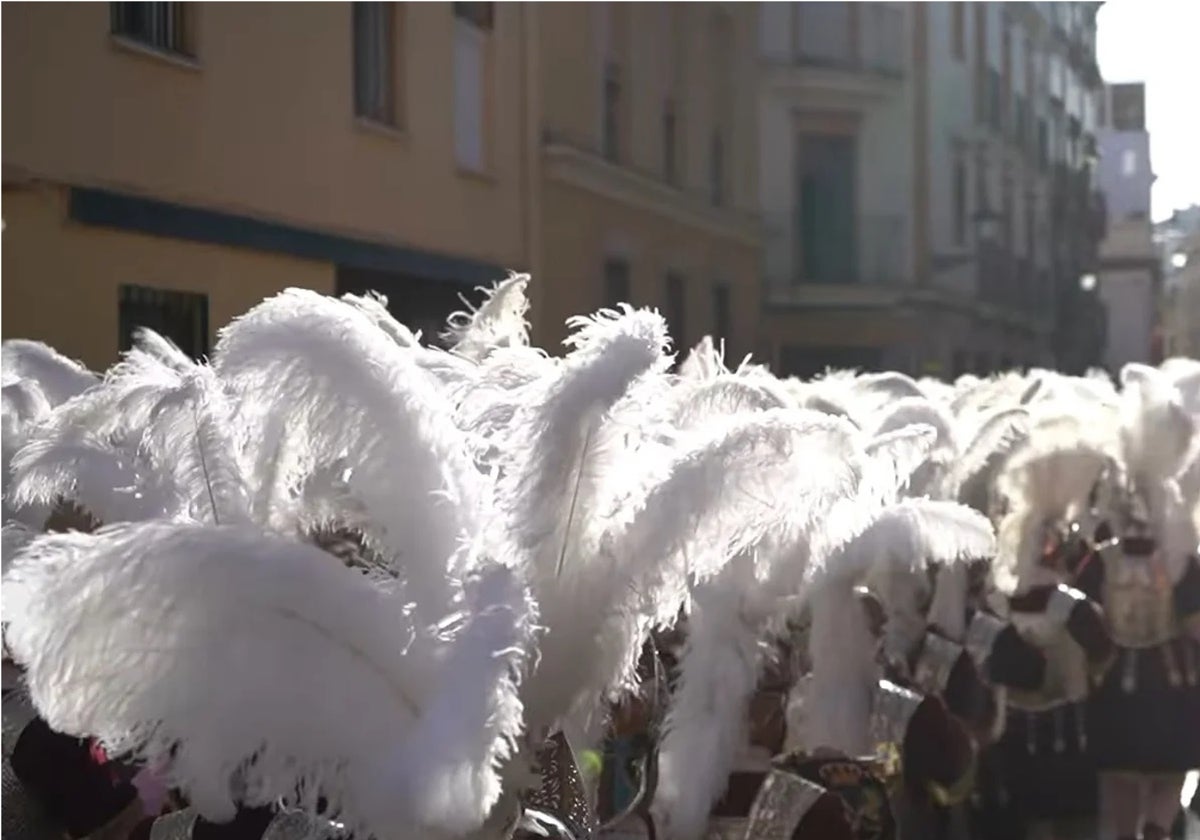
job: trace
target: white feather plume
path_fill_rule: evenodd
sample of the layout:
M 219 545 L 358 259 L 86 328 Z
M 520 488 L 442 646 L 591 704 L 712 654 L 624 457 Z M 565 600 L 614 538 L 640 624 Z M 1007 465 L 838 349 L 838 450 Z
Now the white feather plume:
M 434 624 L 451 612 L 466 557 L 462 541 L 479 533 L 486 489 L 444 395 L 414 361 L 413 351 L 401 347 L 357 310 L 316 293 L 292 289 L 265 301 L 222 330 L 213 364 L 235 398 L 239 420 L 248 429 L 246 461 L 261 466 L 275 459 L 285 459 L 275 486 L 302 487 L 324 498 L 326 509 L 348 498 L 353 504 L 339 513 L 355 525 L 361 524 L 371 547 L 385 557 L 405 584 L 423 623 Z M 345 464 L 344 480 L 337 488 L 305 481 L 330 464 Z M 276 417 L 286 422 L 286 435 L 265 433 L 277 427 Z
M 387 297 L 377 292 L 369 292 L 362 296 L 349 293 L 340 296 L 343 302 L 363 313 L 399 345 L 406 348 L 417 348 L 420 344 L 420 332 L 415 333 L 393 317 L 387 307 L 388 303 Z
M 523 590 L 499 583 L 461 631 L 462 651 L 442 663 L 433 654 L 437 641 L 418 628 L 397 598 L 316 548 L 245 529 L 156 522 L 38 538 L 19 556 L 5 578 L 7 638 L 16 661 L 24 665 L 32 699 L 55 730 L 98 738 L 115 753 L 128 752 L 164 769 L 204 816 L 220 822 L 233 816 L 236 801 L 256 806 L 283 799 L 311 807 L 321 794 L 353 831 L 375 836 L 420 837 L 437 828 L 459 832 L 481 822 L 499 793 L 493 765 L 519 728 L 519 711 L 507 673 L 517 665 L 513 646 L 529 616 Z M 449 719 L 469 727 L 445 743 Z M 461 669 L 472 662 L 482 673 Z
M 0 350 L 0 364 L 5 385 L 12 380 L 30 379 L 36 382 L 53 408 L 98 383 L 98 378 L 79 362 L 69 359 L 42 342 L 23 339 L 10 339 L 4 341 Z
M 486 300 L 478 309 L 451 315 L 445 337 L 453 343 L 453 353 L 477 361 L 481 360 L 497 347 L 523 347 L 529 344 L 528 324 L 525 318 L 530 305 L 525 291 L 531 278 L 528 274 L 510 273 L 507 278 L 486 291 Z

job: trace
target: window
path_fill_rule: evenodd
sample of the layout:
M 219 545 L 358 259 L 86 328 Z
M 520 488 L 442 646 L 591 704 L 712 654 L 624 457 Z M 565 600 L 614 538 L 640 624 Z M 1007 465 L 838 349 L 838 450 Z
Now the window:
M 386 125 L 395 125 L 397 121 L 396 97 L 395 8 L 394 3 L 355 2 L 353 9 L 355 115 Z
M 196 359 L 206 356 L 209 350 L 208 315 L 208 298 L 205 294 L 167 291 L 159 289 L 132 285 L 121 285 L 119 289 L 119 340 L 121 352 L 131 348 L 134 331 L 141 326 L 152 329 L 175 343 L 183 352 Z
M 710 150 L 710 186 L 712 202 L 715 206 L 721 206 L 725 199 L 725 177 L 724 142 L 720 130 L 715 130 L 712 136 Z
M 969 373 L 967 358 L 967 353 L 961 350 L 958 350 L 953 353 L 953 369 L 952 374 L 955 379 Z
M 954 165 L 953 182 L 953 208 L 954 216 L 953 220 L 954 244 L 961 246 L 965 244 L 967 221 L 966 167 L 962 160 L 957 160 Z
M 490 37 L 494 22 L 493 3 L 455 3 L 454 62 L 454 116 L 456 160 L 459 166 L 469 171 L 480 172 L 486 168 L 486 130 L 488 119 L 487 85 L 491 75 L 489 71 Z
M 1014 110 L 1014 133 L 1013 137 L 1014 143 L 1019 149 L 1024 149 L 1027 145 L 1027 131 L 1028 133 L 1026 103 L 1024 97 L 1020 94 L 1013 94 Z
M 666 182 L 673 185 L 676 183 L 677 173 L 677 129 L 674 99 L 667 97 L 663 103 L 662 129 L 663 153 L 663 175 Z
M 627 261 L 621 258 L 614 257 L 606 260 L 604 266 L 604 295 L 603 306 L 611 308 L 621 303 L 631 303 L 630 267 Z
M 997 131 L 1003 130 L 1003 98 L 1000 72 L 993 68 L 988 68 L 986 72 L 988 110 L 988 121 L 990 126 Z
M 857 214 L 855 198 L 856 149 L 854 136 L 806 134 L 799 137 L 797 171 L 798 181 L 797 188 L 798 210 L 795 221 L 799 229 L 794 239 L 800 250 L 798 262 L 802 268 L 796 282 L 813 283 L 848 283 L 857 280 Z
M 683 276 L 675 272 L 668 271 L 665 278 L 665 312 L 667 321 L 674 347 L 681 352 L 689 348 L 686 326 L 686 290 Z
M 603 134 L 603 150 L 606 158 L 615 162 L 620 159 L 620 145 L 619 136 L 620 122 L 619 118 L 621 94 L 621 84 L 619 67 L 615 62 L 609 61 L 605 65 L 604 88 Z
M 951 14 L 951 28 L 952 50 L 954 58 L 961 61 L 965 59 L 966 50 L 965 23 L 965 4 L 961 2 L 954 2 L 950 4 Z
M 456 19 L 465 21 L 480 30 L 491 32 L 494 28 L 494 10 L 495 4 L 490 2 L 454 2 L 454 12 Z
M 110 2 L 111 33 L 134 40 L 159 50 L 189 55 L 185 11 L 185 4 L 177 2 Z
M 1122 152 L 1121 163 L 1121 171 L 1123 177 L 1130 177 L 1136 174 L 1137 170 L 1137 154 L 1135 150 L 1127 149 Z
M 714 320 L 713 325 L 714 339 L 718 342 L 729 339 L 731 331 L 731 307 L 730 290 L 728 286 L 719 283 L 713 287 L 713 314 Z

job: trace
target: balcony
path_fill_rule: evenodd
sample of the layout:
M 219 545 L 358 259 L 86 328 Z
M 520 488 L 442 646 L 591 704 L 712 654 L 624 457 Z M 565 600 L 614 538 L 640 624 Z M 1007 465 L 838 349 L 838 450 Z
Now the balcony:
M 761 245 L 761 232 L 757 215 L 740 208 L 714 204 L 711 191 L 668 181 L 666 172 L 639 167 L 631 162 L 612 160 L 601 142 L 565 132 L 544 129 L 542 136 L 543 174 L 550 180 L 665 217 L 698 230 L 756 248 Z
M 909 277 L 907 219 L 899 214 L 862 215 L 858 217 L 853 228 L 840 237 L 835 233 L 804 226 L 796 214 L 774 214 L 764 219 L 765 253 L 764 295 L 769 304 L 786 306 L 793 305 L 876 306 L 898 302 Z
M 801 2 L 785 4 L 764 4 L 769 10 L 764 24 L 774 31 L 764 32 L 768 84 L 784 89 L 826 90 L 834 96 L 877 98 L 894 90 L 896 81 L 903 76 L 906 64 L 904 7 L 896 3 Z

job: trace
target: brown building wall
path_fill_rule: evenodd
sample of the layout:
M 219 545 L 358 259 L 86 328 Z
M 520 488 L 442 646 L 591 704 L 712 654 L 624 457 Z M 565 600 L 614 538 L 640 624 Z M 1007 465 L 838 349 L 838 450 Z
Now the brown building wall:
M 20 337 L 41 340 L 97 370 L 117 361 L 119 339 L 118 318 L 118 288 L 124 283 L 168 290 L 208 293 L 210 341 L 218 329 L 263 299 L 293 285 L 333 293 L 333 267 L 329 264 L 257 252 L 85 226 L 67 220 L 66 189 L 44 186 L 3 191 L 4 224 L 2 260 L 3 287 L 2 332 L 5 338 Z

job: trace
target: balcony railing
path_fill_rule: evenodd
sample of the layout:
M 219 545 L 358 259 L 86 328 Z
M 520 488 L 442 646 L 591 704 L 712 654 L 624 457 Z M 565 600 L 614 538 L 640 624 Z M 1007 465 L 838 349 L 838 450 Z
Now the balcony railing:
M 796 64 L 893 76 L 902 74 L 904 67 L 903 8 L 896 3 L 800 2 L 793 4 L 795 18 L 793 22 L 795 37 L 792 58 Z
M 904 286 L 908 276 L 907 243 L 907 220 L 901 214 L 860 215 L 852 226 L 841 236 L 821 228 L 807 230 L 798 214 L 773 214 L 765 217 L 765 290 L 768 298 L 778 302 L 796 299 L 799 287 L 824 286 Z M 806 245 L 810 247 L 811 253 L 805 254 Z

